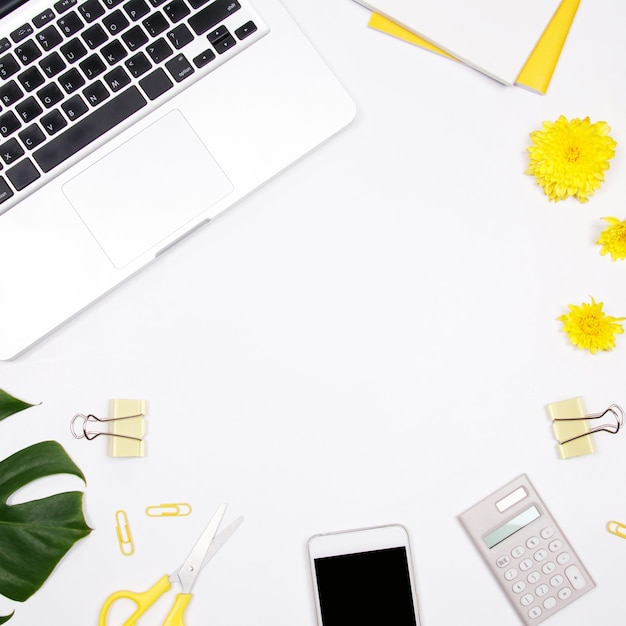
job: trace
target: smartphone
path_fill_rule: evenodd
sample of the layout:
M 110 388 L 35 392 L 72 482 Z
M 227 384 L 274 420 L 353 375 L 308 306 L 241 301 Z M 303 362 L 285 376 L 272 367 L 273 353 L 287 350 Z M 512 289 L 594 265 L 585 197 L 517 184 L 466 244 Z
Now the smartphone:
M 315 535 L 308 540 L 308 549 L 316 608 L 318 626 L 349 626 L 355 624 L 362 626 L 420 626 L 419 613 L 408 532 L 402 525 L 382 526 Z

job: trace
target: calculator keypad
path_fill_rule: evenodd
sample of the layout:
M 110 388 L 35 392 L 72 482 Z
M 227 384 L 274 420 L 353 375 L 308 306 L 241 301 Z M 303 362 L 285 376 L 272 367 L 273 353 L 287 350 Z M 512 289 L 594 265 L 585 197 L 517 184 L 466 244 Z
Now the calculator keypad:
M 564 601 L 570 598 L 574 590 L 582 590 L 588 583 L 578 567 L 570 562 L 572 557 L 562 539 L 556 536 L 555 528 L 549 525 L 540 528 L 540 532 L 527 538 L 523 544 L 517 544 L 507 552 L 497 555 L 495 562 L 496 568 L 500 570 L 505 585 L 509 585 L 511 590 L 527 613 L 531 621 L 545 616 L 546 611 L 558 610 L 559 601 Z

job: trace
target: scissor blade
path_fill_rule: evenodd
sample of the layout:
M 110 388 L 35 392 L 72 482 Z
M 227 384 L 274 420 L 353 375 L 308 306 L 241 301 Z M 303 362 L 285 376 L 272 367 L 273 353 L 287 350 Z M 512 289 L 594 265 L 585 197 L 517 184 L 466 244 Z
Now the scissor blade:
M 218 509 L 208 524 L 189 555 L 177 573 L 182 587 L 183 593 L 189 594 L 196 578 L 201 570 L 203 562 L 209 551 L 224 514 L 227 507 L 227 503 L 223 503 Z
M 225 528 L 217 535 L 215 537 L 202 563 L 201 567 L 204 568 L 215 555 L 230 538 L 241 524 L 243 521 L 243 517 L 241 516 L 233 521 L 230 525 Z

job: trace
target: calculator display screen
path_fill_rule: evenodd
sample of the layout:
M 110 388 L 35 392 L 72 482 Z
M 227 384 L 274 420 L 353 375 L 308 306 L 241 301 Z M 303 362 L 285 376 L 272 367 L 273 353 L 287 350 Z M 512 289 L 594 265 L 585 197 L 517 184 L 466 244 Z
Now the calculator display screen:
M 540 513 L 536 506 L 532 506 L 519 514 L 505 524 L 490 533 L 483 539 L 488 548 L 492 548 L 540 517 Z

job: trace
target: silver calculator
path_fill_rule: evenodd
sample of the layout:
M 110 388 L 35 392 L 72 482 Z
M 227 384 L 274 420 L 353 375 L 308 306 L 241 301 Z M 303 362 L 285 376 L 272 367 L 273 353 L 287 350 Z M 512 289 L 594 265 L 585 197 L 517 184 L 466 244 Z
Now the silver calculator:
M 528 625 L 539 624 L 595 587 L 595 583 L 526 475 L 521 475 L 460 515 L 459 519 L 524 623 Z

